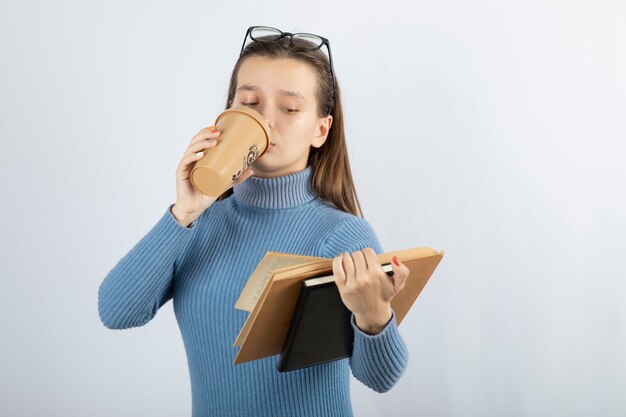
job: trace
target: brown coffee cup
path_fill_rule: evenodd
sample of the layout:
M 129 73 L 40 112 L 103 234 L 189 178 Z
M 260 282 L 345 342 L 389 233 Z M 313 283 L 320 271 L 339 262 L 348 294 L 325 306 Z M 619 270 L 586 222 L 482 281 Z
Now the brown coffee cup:
M 261 114 L 248 107 L 227 109 L 218 116 L 215 122 L 216 129 L 220 130 L 220 136 L 215 147 L 204 149 L 205 155 L 195 163 L 190 176 L 192 185 L 200 192 L 208 196 L 219 196 L 230 187 L 233 183 L 252 163 L 266 152 L 270 144 L 269 140 L 270 131 L 269 126 Z

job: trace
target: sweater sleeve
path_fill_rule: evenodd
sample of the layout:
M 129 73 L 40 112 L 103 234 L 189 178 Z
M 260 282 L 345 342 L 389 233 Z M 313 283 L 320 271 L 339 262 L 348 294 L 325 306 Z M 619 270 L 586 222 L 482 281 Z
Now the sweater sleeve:
M 349 360 L 350 366 L 354 377 L 376 392 L 382 393 L 391 389 L 398 381 L 406 369 L 408 362 L 408 350 L 402 337 L 399 332 L 393 310 L 392 317 L 383 330 L 375 335 L 369 335 L 365 333 L 356 326 L 354 314 L 351 315 L 351 323 L 354 330 L 354 338 L 353 353 Z M 322 253 L 324 257 L 333 258 L 338 254 L 345 252 L 351 252 L 370 247 L 379 255 L 384 252 L 372 228 L 366 220 L 357 216 L 349 218 L 339 225 L 325 242 Z
M 175 265 L 182 248 L 196 229 L 196 220 L 186 228 L 176 221 L 171 211 L 172 204 L 153 227 L 114 267 L 105 277 L 98 290 L 98 310 L 101 322 L 109 329 L 123 329 L 142 326 L 148 323 L 156 314 L 159 308 L 172 297 Z

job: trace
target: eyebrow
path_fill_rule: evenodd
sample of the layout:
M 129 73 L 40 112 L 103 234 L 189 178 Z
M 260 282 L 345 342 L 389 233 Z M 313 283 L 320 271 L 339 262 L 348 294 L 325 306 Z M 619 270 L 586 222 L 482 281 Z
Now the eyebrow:
M 279 89 L 278 91 L 281 95 L 298 98 L 306 102 L 306 100 L 304 96 L 300 93 L 296 91 L 287 90 Z M 261 89 L 256 85 L 245 84 L 237 88 L 238 93 L 240 91 L 257 91 Z

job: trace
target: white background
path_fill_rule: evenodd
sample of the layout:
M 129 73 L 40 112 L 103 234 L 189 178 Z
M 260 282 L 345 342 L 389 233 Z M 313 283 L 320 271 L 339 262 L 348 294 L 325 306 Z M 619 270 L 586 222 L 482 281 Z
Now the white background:
M 446 250 L 445 257 L 400 328 L 411 353 L 407 372 L 390 392 L 379 395 L 352 378 L 352 397 L 356 416 L 626 416 L 626 260 L 626 154 L 626 7 L 622 1 L 511 0 L 382 2 L 317 1 L 306 4 L 270 0 L 266 2 L 2 1 L 0 13 L 0 165 L 1 169 L 0 416 L 189 416 L 191 403 L 186 357 L 170 301 L 146 327 L 112 332 L 99 322 L 96 291 L 107 272 L 156 222 L 175 198 L 174 172 L 192 135 L 213 121 L 224 105 L 228 80 L 247 27 L 256 24 L 320 34 L 331 40 L 337 75 L 343 89 L 351 163 L 364 213 L 387 251 L 423 245 Z

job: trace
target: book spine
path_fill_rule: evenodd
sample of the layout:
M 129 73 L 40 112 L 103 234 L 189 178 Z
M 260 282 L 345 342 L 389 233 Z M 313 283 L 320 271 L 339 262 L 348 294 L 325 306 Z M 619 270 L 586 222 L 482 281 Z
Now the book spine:
M 287 360 L 290 356 L 291 348 L 302 314 L 305 304 L 305 299 L 307 295 L 307 288 L 302 280 L 300 291 L 296 305 L 296 309 L 292 318 L 287 336 L 285 340 L 277 366 L 277 371 L 282 372 L 287 365 Z

